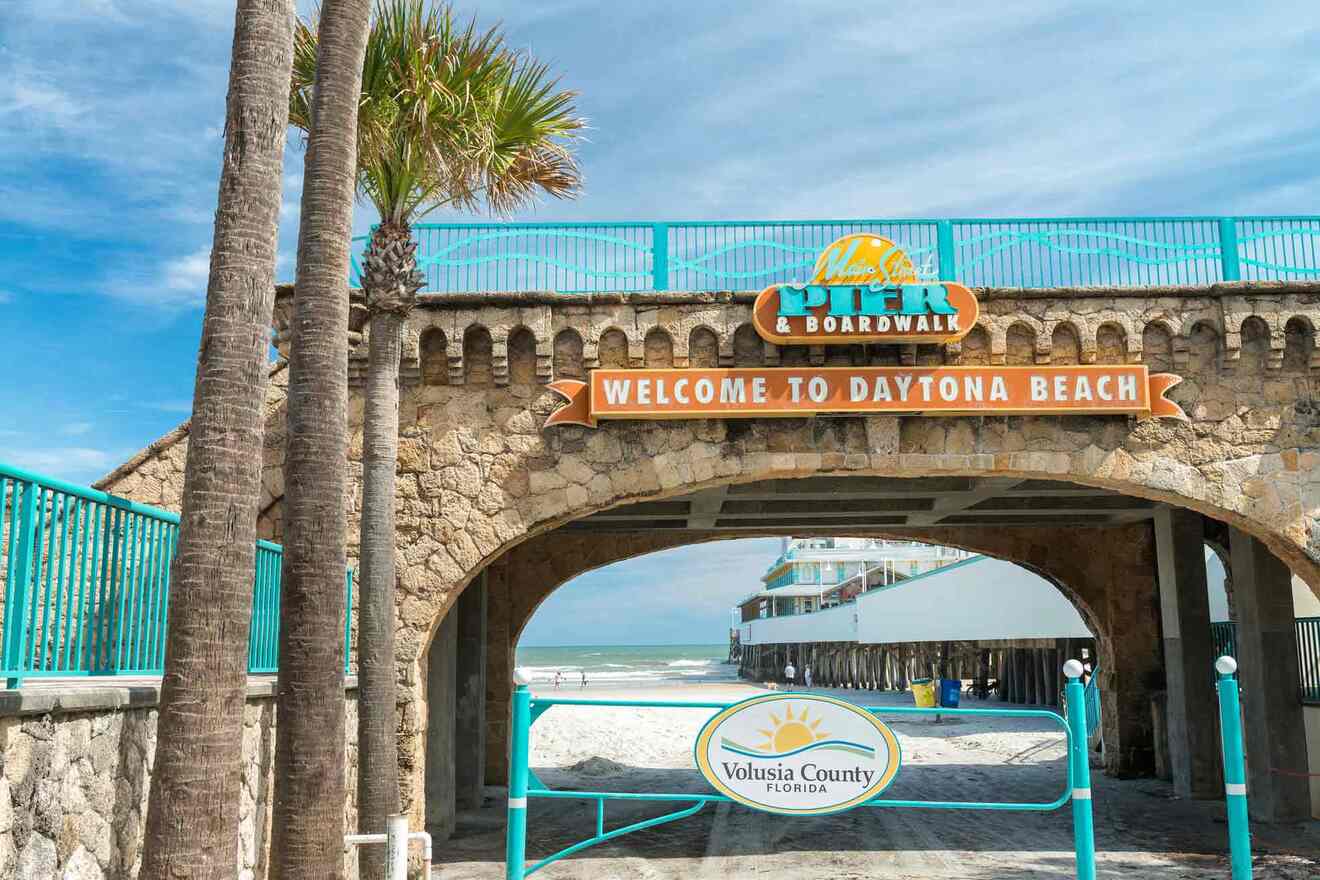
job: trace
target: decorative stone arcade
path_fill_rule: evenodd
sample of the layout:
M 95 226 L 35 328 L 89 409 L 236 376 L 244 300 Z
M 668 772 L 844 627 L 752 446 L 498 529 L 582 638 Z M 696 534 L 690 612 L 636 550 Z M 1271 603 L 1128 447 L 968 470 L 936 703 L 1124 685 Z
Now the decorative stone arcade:
M 1290 570 L 1320 589 L 1320 412 L 1312 395 L 1320 285 L 1245 283 L 1190 288 L 1138 289 L 978 290 L 980 319 L 961 343 L 942 345 L 777 346 L 764 342 L 750 324 L 753 293 L 425 294 L 406 327 L 398 482 L 400 771 L 407 810 L 440 834 L 452 826 L 455 803 L 473 803 L 482 783 L 504 783 L 510 671 L 519 632 L 542 599 L 580 572 L 642 553 L 715 538 L 786 534 L 887 535 L 951 544 L 1021 563 L 1057 584 L 1094 627 L 1102 654 L 1108 772 L 1139 775 L 1152 769 L 1151 693 L 1167 689 L 1171 762 L 1179 792 L 1220 797 L 1209 670 L 1210 631 L 1198 554 L 1206 538 L 1230 554 L 1252 768 L 1305 767 L 1291 628 L 1285 625 Z M 544 386 L 553 379 L 582 378 L 592 368 L 947 364 L 1141 364 L 1185 377 L 1170 393 L 1190 421 L 1139 421 L 1127 416 L 864 416 L 831 418 L 608 422 L 595 429 L 542 425 L 561 400 Z M 178 507 L 186 424 L 101 481 L 109 491 L 151 504 Z M 266 538 L 280 539 L 285 371 L 275 366 L 270 394 L 262 529 Z M 1267 819 L 1302 815 L 1306 781 L 1264 772 L 1252 778 L 1253 803 Z M 365 312 L 354 308 L 350 377 L 365 371 Z M 284 347 L 290 290 L 280 289 L 276 345 Z M 355 427 L 350 451 L 360 478 L 361 427 Z M 348 496 L 354 542 L 359 491 Z M 360 425 L 362 400 L 355 393 L 350 420 Z

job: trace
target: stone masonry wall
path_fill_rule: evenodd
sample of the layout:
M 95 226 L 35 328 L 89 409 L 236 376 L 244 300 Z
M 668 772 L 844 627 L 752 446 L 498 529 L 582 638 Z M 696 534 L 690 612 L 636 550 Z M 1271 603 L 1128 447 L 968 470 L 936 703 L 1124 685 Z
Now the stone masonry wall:
M 3 714 L 17 709 L 14 705 L 0 706 L 0 877 L 21 880 L 130 880 L 138 876 L 150 778 L 156 740 L 155 688 L 65 690 L 76 702 L 63 709 L 52 699 L 59 691 L 48 687 L 26 696 L 23 714 Z M 275 699 L 270 684 L 252 687 L 244 711 L 243 748 L 244 766 L 240 807 L 240 840 L 236 855 L 240 880 L 265 878 L 269 852 L 275 741 Z M 356 722 L 356 691 L 347 694 L 346 741 L 350 802 L 346 807 L 346 828 L 355 826 Z M 356 875 L 356 853 L 345 854 L 351 877 Z
M 710 292 L 639 294 L 449 294 L 424 296 L 405 329 L 398 482 L 400 749 L 404 801 L 420 824 L 425 652 L 440 620 L 464 587 L 489 563 L 529 539 L 601 509 L 734 483 L 818 475 L 1021 477 L 1069 481 L 1193 509 L 1259 538 L 1315 589 L 1320 589 L 1320 405 L 1313 399 L 1320 284 L 1246 282 L 1192 289 L 977 290 L 983 308 L 977 326 L 959 346 L 776 346 L 763 343 L 749 327 L 751 293 Z M 922 418 L 911 416 L 602 423 L 599 429 L 541 427 L 560 401 L 543 383 L 600 366 L 875 364 L 1038 364 L 1137 363 L 1185 377 L 1169 395 L 1187 411 L 1189 422 L 1072 416 Z M 102 488 L 143 501 L 177 509 L 175 481 L 184 435 L 152 447 L 103 480 Z M 266 446 L 262 533 L 278 540 L 283 478 L 282 389 L 273 375 Z M 360 479 L 360 392 L 350 403 L 350 477 Z M 349 380 L 361 379 L 366 348 L 359 322 L 354 328 Z M 350 557 L 356 556 L 357 485 L 348 488 Z M 287 319 L 288 291 L 277 297 L 277 331 Z

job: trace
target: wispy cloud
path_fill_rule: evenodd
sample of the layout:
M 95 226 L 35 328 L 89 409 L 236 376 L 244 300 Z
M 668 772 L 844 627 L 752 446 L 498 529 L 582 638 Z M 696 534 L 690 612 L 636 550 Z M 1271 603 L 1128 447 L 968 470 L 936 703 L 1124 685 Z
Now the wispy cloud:
M 77 483 L 87 483 L 111 470 L 132 453 L 126 450 L 73 446 L 0 446 L 0 460 L 31 471 Z

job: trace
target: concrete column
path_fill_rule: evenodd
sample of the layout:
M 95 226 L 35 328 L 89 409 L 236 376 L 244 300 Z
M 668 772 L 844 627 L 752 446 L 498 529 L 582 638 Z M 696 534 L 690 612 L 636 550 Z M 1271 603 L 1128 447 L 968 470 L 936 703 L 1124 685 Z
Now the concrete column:
M 1249 808 L 1254 818 L 1264 821 L 1289 821 L 1310 818 L 1309 779 L 1299 775 L 1309 771 L 1303 711 L 1299 698 L 1298 662 L 1290 570 L 1257 539 L 1230 527 L 1230 557 L 1237 624 L 1237 646 L 1246 735 Z
M 457 648 L 457 615 L 451 607 L 438 628 L 428 653 L 427 674 L 427 724 L 425 758 L 426 829 L 436 841 L 443 841 L 453 834 L 456 817 L 455 782 L 455 739 Z
M 504 787 L 508 781 L 509 724 L 511 708 L 512 678 L 514 663 L 514 645 L 512 639 L 512 607 L 510 587 L 509 567 L 503 558 L 488 567 L 486 571 L 486 699 L 485 720 L 487 732 L 485 755 L 485 784 Z
M 1213 685 L 1213 653 L 1205 567 L 1204 526 L 1200 514 L 1182 509 L 1160 508 L 1155 515 L 1155 537 L 1165 666 L 1167 754 L 1175 792 L 1178 796 L 1208 799 L 1221 797 L 1222 789 L 1217 728 L 1217 699 Z
M 457 678 L 455 751 L 456 757 L 456 801 L 459 809 L 479 809 L 482 803 L 485 772 L 486 731 L 487 613 L 488 574 L 484 573 L 462 593 L 454 612 L 457 616 Z

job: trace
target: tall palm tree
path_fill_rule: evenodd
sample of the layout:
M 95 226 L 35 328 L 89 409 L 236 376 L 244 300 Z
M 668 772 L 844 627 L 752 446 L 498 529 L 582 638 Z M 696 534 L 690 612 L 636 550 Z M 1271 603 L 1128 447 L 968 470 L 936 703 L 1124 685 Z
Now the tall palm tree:
M 257 518 L 260 496 L 270 321 L 272 316 L 294 11 L 292 0 L 238 0 L 236 11 L 219 191 L 196 377 L 177 546 L 171 574 L 171 606 L 142 864 L 141 878 L 223 878 L 237 875 L 238 821 L 242 765 L 242 733 Z
M 438 207 L 483 208 L 506 214 L 543 193 L 562 198 L 577 193 L 581 180 L 570 147 L 585 123 L 574 111 L 574 93 L 561 89 L 544 64 L 506 47 L 501 31 L 456 23 L 450 7 L 417 0 L 378 0 L 364 63 L 358 134 L 358 189 L 381 216 L 364 258 L 363 284 L 371 313 L 364 421 L 364 459 L 360 554 L 358 804 L 360 830 L 370 833 L 383 830 L 385 817 L 399 810 L 394 649 L 395 613 L 395 478 L 398 430 L 398 376 L 403 324 L 425 280 L 417 264 L 412 224 Z M 305 21 L 297 29 L 290 123 L 307 128 L 317 52 L 314 25 Z M 364 876 L 378 876 L 376 853 L 364 852 Z
M 283 560 L 279 685 L 271 875 L 273 879 L 342 878 L 345 792 L 344 619 L 347 458 L 347 358 L 349 303 L 347 279 L 357 161 L 357 121 L 363 61 L 370 20 L 370 0 L 324 0 L 317 43 L 317 70 L 311 100 L 302 196 L 291 338 L 284 510 L 285 550 Z

